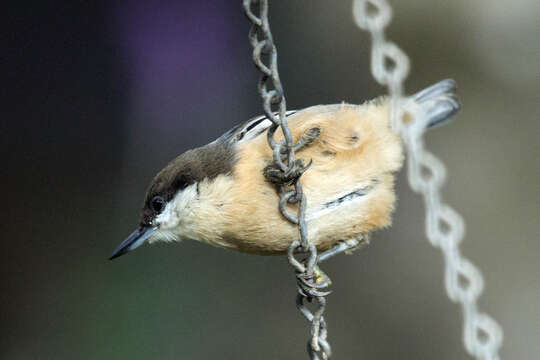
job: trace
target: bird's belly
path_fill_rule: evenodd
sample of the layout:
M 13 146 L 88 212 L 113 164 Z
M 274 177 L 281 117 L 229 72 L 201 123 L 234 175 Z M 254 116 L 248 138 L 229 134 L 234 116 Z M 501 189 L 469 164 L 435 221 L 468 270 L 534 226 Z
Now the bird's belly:
M 389 221 L 389 215 L 393 206 L 393 193 L 386 190 L 381 184 L 385 179 L 364 181 L 349 189 L 322 191 L 310 191 L 309 187 L 305 187 L 308 204 L 306 212 L 306 219 L 308 239 L 316 245 L 319 251 L 327 250 L 338 242 L 361 237 L 378 227 L 387 225 Z M 233 249 L 243 252 L 265 255 L 283 254 L 293 241 L 299 238 L 299 232 L 297 226 L 292 224 L 281 215 L 278 208 L 278 196 L 273 188 L 267 194 L 267 201 L 262 201 L 255 207 L 243 210 L 245 215 L 249 212 L 249 216 L 245 216 L 241 226 L 232 226 L 224 236 L 224 243 L 231 245 Z M 292 205 L 287 208 L 292 215 L 296 215 L 297 207 Z M 377 196 L 383 200 L 376 202 Z
M 355 207 L 360 206 L 360 201 L 364 200 L 362 198 L 368 195 L 377 184 L 377 180 L 373 180 L 366 183 L 360 183 L 355 187 L 337 192 L 323 198 L 318 198 L 316 202 L 313 205 L 309 206 L 306 212 L 306 220 L 308 223 L 318 219 L 326 215 L 329 216 L 335 216 L 340 213 L 342 217 L 348 215 L 342 211 L 354 211 Z
M 315 107 L 291 116 L 289 124 L 295 143 L 305 134 L 317 128 L 320 136 L 296 153 L 296 158 L 303 159 L 306 164 L 311 161 L 312 165 L 300 178 L 307 201 L 306 217 L 308 238 L 321 250 L 328 249 L 340 240 L 344 241 L 365 235 L 378 228 L 389 225 L 395 197 L 393 191 L 393 173 L 401 167 L 402 155 L 399 137 L 388 128 L 388 112 L 386 107 L 379 108 L 375 106 L 362 109 L 352 106 Z M 271 164 L 273 158 L 265 137 L 259 137 L 238 145 L 238 159 L 233 172 L 236 180 L 233 191 L 228 194 L 234 201 L 230 208 L 231 219 L 224 234 L 224 242 L 240 251 L 263 254 L 284 253 L 293 241 L 299 238 L 298 227 L 288 221 L 280 214 L 278 198 L 275 187 L 266 176 L 264 169 Z M 290 204 L 286 207 L 291 214 L 296 215 L 298 204 Z M 278 133 L 277 142 L 282 139 Z

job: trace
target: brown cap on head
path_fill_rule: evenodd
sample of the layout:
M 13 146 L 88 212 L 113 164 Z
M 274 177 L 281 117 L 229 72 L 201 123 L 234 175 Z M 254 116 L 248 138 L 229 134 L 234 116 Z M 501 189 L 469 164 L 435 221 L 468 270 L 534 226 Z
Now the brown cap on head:
M 124 240 L 116 249 L 110 258 L 111 260 L 123 255 L 137 248 L 153 235 L 160 228 L 152 222 L 165 208 L 167 204 L 178 192 L 190 185 L 206 179 L 212 179 L 221 174 L 231 173 L 235 160 L 234 143 L 219 140 L 215 142 L 202 147 L 187 151 L 173 160 L 154 177 L 147 191 L 143 208 L 139 227 Z
M 187 151 L 174 159 L 154 177 L 147 191 L 141 216 L 141 225 L 149 226 L 155 217 L 163 210 L 165 206 L 175 195 L 179 191 L 206 178 L 212 179 L 221 174 L 231 173 L 235 160 L 234 144 L 218 141 L 205 146 Z

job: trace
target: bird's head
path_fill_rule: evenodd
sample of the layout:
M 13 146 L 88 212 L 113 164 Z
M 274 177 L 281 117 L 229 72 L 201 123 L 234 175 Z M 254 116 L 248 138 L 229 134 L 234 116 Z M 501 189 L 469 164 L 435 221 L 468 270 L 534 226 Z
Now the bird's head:
M 187 151 L 173 160 L 155 176 L 147 190 L 142 210 L 138 228 L 127 237 L 116 249 L 110 258 L 111 259 L 121 256 L 147 242 L 151 243 L 157 241 L 175 241 L 183 237 L 182 229 L 192 207 L 199 201 L 199 186 L 201 182 L 213 179 L 221 174 L 226 174 L 231 172 L 234 160 L 234 153 L 232 148 L 225 143 L 215 142 L 203 147 Z

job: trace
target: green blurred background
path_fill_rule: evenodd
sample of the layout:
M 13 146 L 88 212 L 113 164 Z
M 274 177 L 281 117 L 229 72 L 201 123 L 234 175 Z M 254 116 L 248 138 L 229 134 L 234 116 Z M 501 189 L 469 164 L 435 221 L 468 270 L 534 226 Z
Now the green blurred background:
M 2 207 L 0 258 L 1 278 L 0 359 L 303 359 L 309 326 L 294 306 L 295 286 L 293 272 L 284 257 L 258 257 L 229 252 L 188 241 L 179 244 L 146 246 L 111 263 L 107 259 L 114 248 L 136 225 L 144 191 L 153 174 L 178 153 L 212 140 L 236 123 L 262 112 L 247 37 L 248 26 L 239 1 L 12 2 L 4 10 L 2 109 L 0 126 Z M 453 124 L 428 133 L 427 144 L 450 168 L 444 198 L 464 215 L 468 225 L 462 252 L 483 270 L 487 285 L 479 305 L 501 323 L 506 334 L 501 357 L 515 360 L 536 358 L 540 352 L 540 238 L 539 234 L 540 130 L 540 2 L 532 0 L 393 1 L 394 19 L 387 33 L 411 56 L 412 70 L 405 87 L 411 93 L 448 76 L 457 80 L 463 108 Z M 399 200 L 393 227 L 374 234 L 372 244 L 361 252 L 329 261 L 325 268 L 335 282 L 326 313 L 335 359 L 468 359 L 461 343 L 462 329 L 460 308 L 445 297 L 441 254 L 424 239 L 423 201 L 409 190 L 402 172 L 397 185 Z M 343 101 L 359 103 L 384 92 L 369 75 L 369 37 L 353 25 L 350 1 L 270 1 L 270 21 L 279 53 L 279 67 L 290 109 Z

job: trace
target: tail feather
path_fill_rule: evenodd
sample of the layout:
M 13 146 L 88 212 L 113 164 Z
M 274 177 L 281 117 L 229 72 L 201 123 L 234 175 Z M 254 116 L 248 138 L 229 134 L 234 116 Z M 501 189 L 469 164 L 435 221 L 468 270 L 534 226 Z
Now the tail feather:
M 423 108 L 428 118 L 427 124 L 427 128 L 432 128 L 444 124 L 449 120 L 460 110 L 461 106 L 456 94 L 456 84 L 454 80 L 446 79 L 435 84 L 411 96 L 412 100 Z

